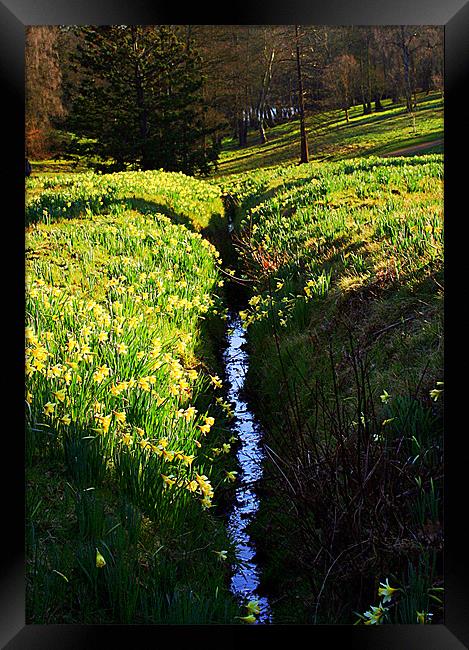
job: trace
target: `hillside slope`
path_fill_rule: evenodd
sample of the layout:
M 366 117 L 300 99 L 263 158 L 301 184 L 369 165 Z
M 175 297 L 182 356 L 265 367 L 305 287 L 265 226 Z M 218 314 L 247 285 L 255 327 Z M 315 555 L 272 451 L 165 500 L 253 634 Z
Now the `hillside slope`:
M 251 287 L 249 305 L 241 312 L 248 334 L 251 363 L 248 378 L 253 402 L 264 426 L 270 457 L 257 530 L 266 587 L 278 603 L 275 619 L 281 622 L 354 622 L 353 612 L 360 612 L 376 600 L 377 583 L 392 575 L 404 595 L 385 609 L 388 622 L 415 623 L 416 611 L 429 611 L 431 589 L 439 587 L 441 573 L 443 316 L 443 156 L 437 155 L 390 158 L 373 157 L 270 168 L 224 177 L 223 188 L 235 208 L 235 240 L 241 260 L 237 271 Z
M 326 111 L 307 117 L 307 133 L 309 144 L 310 161 L 325 160 L 330 161 L 367 155 L 381 155 L 410 146 L 425 143 L 426 150 L 420 153 L 441 153 L 443 149 L 440 141 L 443 136 L 443 98 L 439 94 L 427 95 L 419 95 L 415 113 L 410 115 L 403 104 L 393 104 L 388 100 L 383 100 L 383 111 L 364 116 L 360 107 L 353 107 L 350 111 L 350 121 L 347 125 L 342 111 Z M 248 134 L 248 147 L 239 149 L 235 140 L 227 138 L 223 143 L 219 167 L 216 177 L 224 176 L 265 167 L 298 162 L 300 146 L 299 121 L 297 120 L 275 126 L 267 131 L 268 142 L 263 145 L 259 144 L 258 132 L 252 131 Z

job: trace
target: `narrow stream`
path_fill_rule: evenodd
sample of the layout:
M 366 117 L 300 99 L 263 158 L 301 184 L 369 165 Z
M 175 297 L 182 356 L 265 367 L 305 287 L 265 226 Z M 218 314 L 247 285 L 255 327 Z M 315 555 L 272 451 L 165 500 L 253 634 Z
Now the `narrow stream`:
M 255 491 L 255 483 L 262 478 L 264 453 L 262 446 L 262 431 L 254 416 L 241 396 L 248 367 L 248 356 L 244 348 L 246 340 L 239 316 L 232 312 L 228 321 L 228 346 L 224 353 L 224 359 L 229 388 L 228 393 L 229 400 L 233 403 L 235 416 L 234 429 L 241 443 L 237 456 L 240 470 L 238 478 L 235 502 L 228 521 L 228 531 L 236 546 L 237 557 L 241 562 L 240 566 L 235 566 L 231 582 L 231 590 L 241 601 L 258 600 L 260 613 L 257 617 L 257 623 L 270 623 L 272 618 L 269 602 L 266 597 L 260 597 L 257 593 L 260 580 L 259 569 L 255 560 L 255 547 L 246 529 L 255 516 L 259 506 L 259 501 Z

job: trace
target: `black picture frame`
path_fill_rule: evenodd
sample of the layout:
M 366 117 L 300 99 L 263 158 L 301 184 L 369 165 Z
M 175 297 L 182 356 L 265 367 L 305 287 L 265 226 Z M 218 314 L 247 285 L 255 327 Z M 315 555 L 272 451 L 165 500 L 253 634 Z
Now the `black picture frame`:
M 465 258 L 457 246 L 468 240 L 464 196 L 466 170 L 464 165 L 469 117 L 462 98 L 469 65 L 469 2 L 464 0 L 332 0 L 321 2 L 302 0 L 224 7 L 225 15 L 219 15 L 215 7 L 193 5 L 179 10 L 151 0 L 70 0 L 0 0 L 0 66 L 3 110 L 3 138 L 8 140 L 2 159 L 3 258 L 12 253 L 4 271 L 4 322 L 7 326 L 3 352 L 10 356 L 4 361 L 2 377 L 3 413 L 12 415 L 9 426 L 2 420 L 4 482 L 2 496 L 4 550 L 1 555 L 0 608 L 0 642 L 7 650 L 97 648 L 110 647 L 116 640 L 130 648 L 181 647 L 185 644 L 229 647 L 277 642 L 321 648 L 329 647 L 389 650 L 394 649 L 457 650 L 469 647 L 469 607 L 465 525 L 468 497 L 465 468 L 468 448 L 464 411 L 466 399 L 465 380 L 458 377 L 457 368 L 464 363 L 467 318 L 454 308 L 464 303 L 463 283 L 456 271 L 456 260 Z M 22 363 L 24 306 L 24 230 L 21 216 L 24 212 L 24 187 L 21 172 L 24 153 L 24 32 L 27 25 L 78 24 L 194 24 L 333 24 L 340 25 L 429 24 L 444 25 L 445 31 L 445 282 L 447 288 L 445 315 L 445 538 L 445 625 L 355 626 L 135 626 L 25 625 L 24 534 L 24 448 L 22 430 L 24 368 Z

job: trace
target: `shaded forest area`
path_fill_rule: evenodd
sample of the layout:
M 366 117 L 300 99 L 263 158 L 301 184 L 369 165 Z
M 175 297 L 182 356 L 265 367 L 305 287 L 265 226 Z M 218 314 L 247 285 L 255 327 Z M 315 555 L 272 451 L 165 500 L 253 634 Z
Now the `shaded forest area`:
M 247 146 L 247 132 L 257 131 L 260 144 L 267 142 L 271 126 L 300 119 L 301 162 L 308 160 L 304 117 L 330 109 L 342 109 L 348 122 L 351 106 L 361 106 L 364 114 L 381 111 L 383 100 L 404 101 L 409 112 L 414 110 L 417 92 L 443 91 L 443 29 L 439 26 L 376 26 L 166 25 L 162 26 L 34 26 L 26 29 L 26 155 L 34 160 L 55 157 L 88 160 L 90 166 L 108 171 L 131 169 L 159 169 L 207 174 L 216 166 L 223 137 L 234 137 L 240 148 Z

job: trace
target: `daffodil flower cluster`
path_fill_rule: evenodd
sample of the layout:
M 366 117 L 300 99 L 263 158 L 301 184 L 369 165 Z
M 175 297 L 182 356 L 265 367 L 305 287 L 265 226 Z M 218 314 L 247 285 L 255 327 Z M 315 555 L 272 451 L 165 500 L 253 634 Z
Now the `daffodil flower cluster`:
M 222 214 L 223 210 L 219 187 L 178 172 L 167 172 L 154 170 L 143 172 L 125 172 L 109 174 L 99 174 L 91 172 L 70 175 L 58 174 L 53 177 L 35 177 L 27 180 L 27 190 L 35 190 L 27 200 L 26 215 L 28 223 L 53 220 L 60 218 L 75 218 L 82 215 L 97 214 L 116 205 L 120 207 L 119 200 L 129 197 L 142 197 L 151 196 L 154 202 L 164 204 L 175 213 L 189 216 L 198 230 L 206 226 L 214 213 Z
M 163 215 L 146 215 L 130 212 L 122 216 L 89 215 L 83 220 L 65 219 L 52 224 L 38 223 L 27 230 L 27 265 L 26 394 L 33 422 L 56 432 L 59 442 L 65 433 L 102 440 L 115 471 L 119 471 L 119 456 L 126 455 L 157 473 L 171 498 L 178 498 L 177 486 L 199 499 L 204 509 L 211 507 L 214 494 L 207 457 L 200 457 L 203 441 L 216 422 L 209 412 L 201 414 L 191 403 L 203 389 L 216 391 L 223 386 L 220 378 L 205 371 L 196 356 L 198 323 L 217 306 L 213 291 L 219 281 L 218 260 L 213 246 L 198 234 L 176 225 Z M 200 199 L 187 190 L 174 203 L 192 205 Z M 164 186 L 167 193 L 186 182 L 178 174 Z M 132 179 L 124 178 L 118 191 L 125 191 Z M 224 407 L 214 402 L 214 412 Z M 214 189 L 213 202 L 218 200 Z
M 249 301 L 249 308 L 239 312 L 242 323 L 244 329 L 248 329 L 253 323 L 260 323 L 268 321 L 273 317 L 278 325 L 283 328 L 287 326 L 288 322 L 291 317 L 298 299 L 303 300 L 303 296 L 283 295 L 281 292 L 285 284 L 283 280 L 277 280 L 274 288 L 270 291 L 266 291 L 262 294 L 255 294 Z

